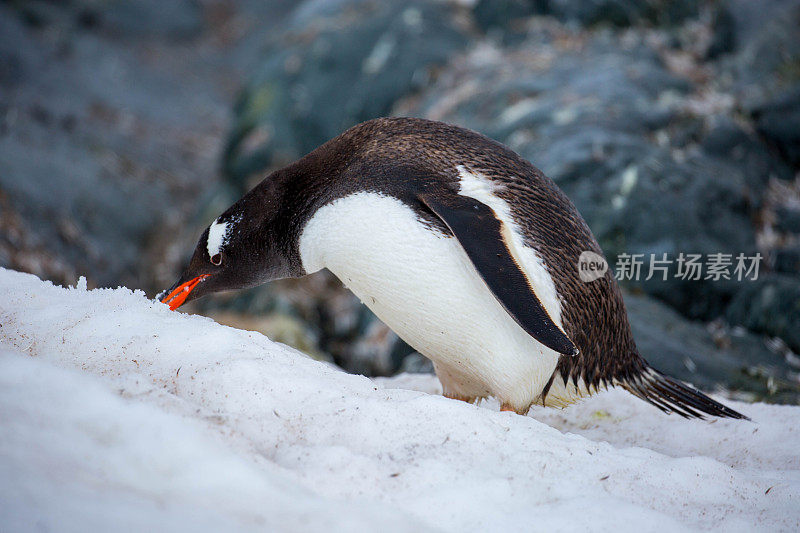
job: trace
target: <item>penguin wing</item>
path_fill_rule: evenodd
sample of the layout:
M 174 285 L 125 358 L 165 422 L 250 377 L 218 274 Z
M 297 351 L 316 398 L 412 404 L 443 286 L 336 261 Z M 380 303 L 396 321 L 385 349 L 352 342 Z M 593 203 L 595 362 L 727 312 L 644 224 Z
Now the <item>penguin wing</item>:
M 523 271 L 515 260 L 503 235 L 503 223 L 497 219 L 492 209 L 473 198 L 448 194 L 422 193 L 419 198 L 451 231 L 467 254 L 472 263 L 486 284 L 503 307 L 524 330 L 542 344 L 562 354 L 577 355 L 577 349 L 565 333 L 553 322 L 537 296 Z

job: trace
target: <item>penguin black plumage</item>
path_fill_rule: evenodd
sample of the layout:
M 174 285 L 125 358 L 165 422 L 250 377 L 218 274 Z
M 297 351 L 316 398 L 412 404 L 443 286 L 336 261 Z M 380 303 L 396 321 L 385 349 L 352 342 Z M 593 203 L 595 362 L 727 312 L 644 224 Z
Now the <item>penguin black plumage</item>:
M 618 286 L 610 271 L 592 282 L 581 281 L 577 266 L 581 252 L 603 253 L 587 225 L 565 194 L 538 169 L 505 146 L 475 132 L 439 122 L 407 118 L 382 118 L 359 124 L 290 165 L 271 174 L 215 220 L 202 235 L 188 267 L 163 301 L 174 309 L 192 299 L 212 292 L 250 287 L 278 278 L 299 277 L 327 267 L 408 344 L 432 360 L 446 396 L 471 402 L 489 396 L 499 398 L 503 409 L 525 414 L 533 403 L 561 407 L 608 386 L 619 386 L 664 411 L 685 416 L 747 418 L 698 391 L 652 369 L 637 351 Z

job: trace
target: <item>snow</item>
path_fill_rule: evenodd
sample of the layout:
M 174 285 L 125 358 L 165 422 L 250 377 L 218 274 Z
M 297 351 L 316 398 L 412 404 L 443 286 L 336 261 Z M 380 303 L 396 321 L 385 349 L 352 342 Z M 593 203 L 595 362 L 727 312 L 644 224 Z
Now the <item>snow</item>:
M 207 318 L 168 311 L 166 306 L 127 289 L 60 288 L 26 274 L 0 269 L 0 530 L 16 531 L 157 530 L 396 531 L 614 530 L 619 531 L 797 531 L 800 527 L 800 407 L 727 402 L 756 422 L 685 420 L 664 415 L 623 391 L 611 391 L 564 410 L 536 408 L 528 417 L 498 411 L 494 401 L 475 406 L 443 398 L 434 377 L 409 375 L 374 380 L 346 374 L 257 334 L 221 326 Z

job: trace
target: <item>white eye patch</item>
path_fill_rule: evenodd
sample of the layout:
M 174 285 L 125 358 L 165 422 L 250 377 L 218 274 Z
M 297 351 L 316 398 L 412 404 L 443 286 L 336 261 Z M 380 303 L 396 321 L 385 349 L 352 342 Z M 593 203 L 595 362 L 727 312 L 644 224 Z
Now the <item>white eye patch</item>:
M 219 253 L 223 245 L 226 244 L 228 239 L 231 225 L 229 222 L 217 222 L 216 219 L 209 228 L 207 243 L 207 248 L 209 257 L 212 257 L 218 253 Z

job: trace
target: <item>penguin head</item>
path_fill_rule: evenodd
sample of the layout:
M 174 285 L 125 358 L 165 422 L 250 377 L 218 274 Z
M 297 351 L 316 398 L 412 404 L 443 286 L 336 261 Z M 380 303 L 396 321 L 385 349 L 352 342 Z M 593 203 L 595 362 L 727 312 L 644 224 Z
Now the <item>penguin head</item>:
M 295 275 L 295 269 L 289 265 L 297 262 L 290 259 L 292 246 L 285 246 L 286 238 L 280 238 L 282 218 L 278 208 L 282 203 L 281 199 L 275 197 L 276 187 L 260 186 L 246 195 L 214 220 L 201 235 L 188 266 L 175 284 L 169 289 L 159 294 L 157 298 L 174 310 L 187 302 L 215 292 L 248 288 L 276 279 Z

